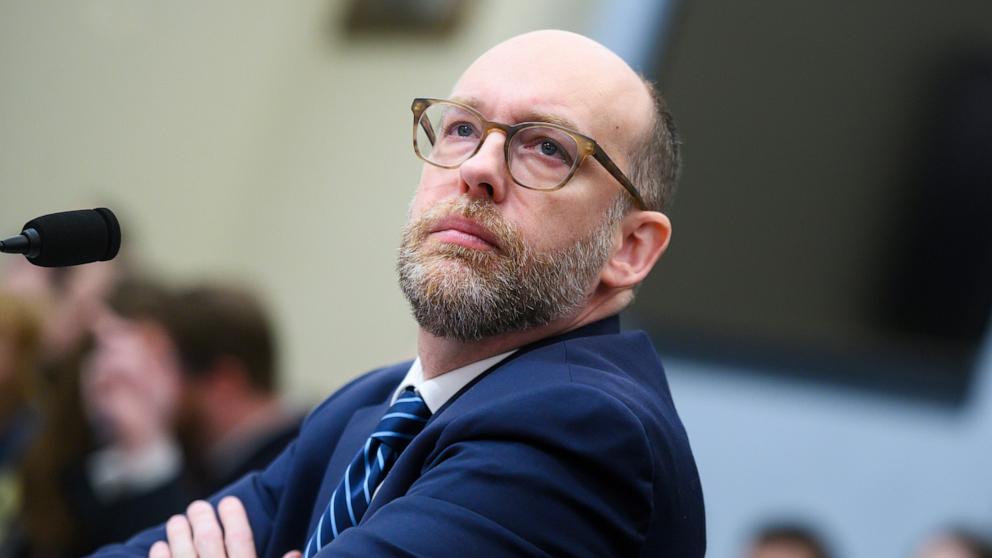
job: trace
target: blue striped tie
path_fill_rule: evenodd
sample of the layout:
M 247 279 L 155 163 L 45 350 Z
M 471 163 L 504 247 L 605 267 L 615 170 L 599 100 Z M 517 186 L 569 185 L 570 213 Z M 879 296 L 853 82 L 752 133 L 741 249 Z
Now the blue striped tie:
M 376 428 L 347 468 L 343 478 L 334 491 L 329 504 L 320 518 L 316 528 L 309 538 L 303 556 L 309 558 L 330 542 L 346 529 L 358 524 L 368 507 L 372 496 L 400 454 L 414 437 L 422 430 L 431 412 L 413 387 L 407 387 L 380 420 Z

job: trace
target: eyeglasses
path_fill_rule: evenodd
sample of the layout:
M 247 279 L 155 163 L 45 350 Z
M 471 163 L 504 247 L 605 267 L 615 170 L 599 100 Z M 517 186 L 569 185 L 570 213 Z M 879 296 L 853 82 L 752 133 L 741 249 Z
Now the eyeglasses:
M 413 132 L 415 153 L 424 161 L 441 168 L 454 169 L 476 154 L 490 131 L 499 130 L 505 134 L 504 149 L 505 160 L 509 174 L 515 183 L 528 189 L 550 191 L 562 188 L 573 176 L 585 158 L 591 155 L 615 178 L 634 199 L 639 209 L 646 210 L 645 203 L 631 182 L 596 142 L 590 138 L 560 125 L 542 122 L 527 122 L 511 125 L 489 121 L 473 108 L 457 102 L 437 99 L 418 98 L 413 101 L 414 128 Z

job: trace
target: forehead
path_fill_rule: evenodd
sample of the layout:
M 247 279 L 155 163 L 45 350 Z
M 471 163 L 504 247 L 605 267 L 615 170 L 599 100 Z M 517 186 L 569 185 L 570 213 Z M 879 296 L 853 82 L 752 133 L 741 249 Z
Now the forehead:
M 650 104 L 647 92 L 638 76 L 621 60 L 603 47 L 584 38 L 587 44 L 538 37 L 527 40 L 512 40 L 493 48 L 478 59 L 468 68 L 455 85 L 452 97 L 469 102 L 490 119 L 510 123 L 534 120 L 550 121 L 567 126 L 591 137 L 607 148 L 625 148 L 631 139 L 639 136 L 645 126 L 644 117 L 650 114 Z

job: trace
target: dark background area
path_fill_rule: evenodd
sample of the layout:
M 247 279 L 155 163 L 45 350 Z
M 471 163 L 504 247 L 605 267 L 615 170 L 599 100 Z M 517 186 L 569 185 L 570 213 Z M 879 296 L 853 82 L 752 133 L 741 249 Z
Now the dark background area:
M 785 1 L 723 2 L 705 0 L 681 3 L 653 68 L 683 132 L 685 173 L 671 215 L 674 226 L 672 249 L 641 291 L 633 318 L 652 331 L 662 353 L 753 364 L 765 371 L 834 382 L 941 403 L 959 403 L 966 393 L 976 352 L 992 310 L 992 2 L 866 1 L 816 6 Z

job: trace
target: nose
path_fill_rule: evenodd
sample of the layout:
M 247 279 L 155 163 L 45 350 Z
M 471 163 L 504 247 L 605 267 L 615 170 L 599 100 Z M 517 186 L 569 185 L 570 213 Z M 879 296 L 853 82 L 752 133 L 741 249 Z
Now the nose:
M 460 166 L 461 185 L 465 194 L 474 197 L 488 197 L 495 203 L 502 202 L 512 179 L 509 175 L 506 161 L 504 148 L 506 137 L 502 131 L 492 130 L 487 134 L 477 152 Z

